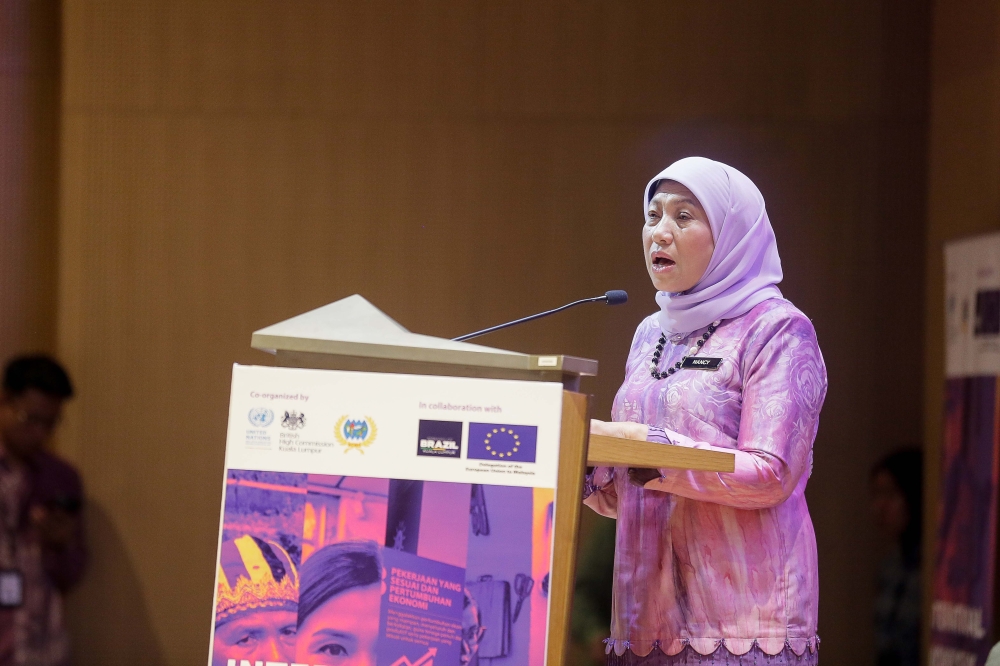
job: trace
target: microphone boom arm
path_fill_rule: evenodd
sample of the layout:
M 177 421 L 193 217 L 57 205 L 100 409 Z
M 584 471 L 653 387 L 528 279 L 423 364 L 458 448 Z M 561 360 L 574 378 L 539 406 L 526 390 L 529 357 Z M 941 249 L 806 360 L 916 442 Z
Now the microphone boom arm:
M 463 341 L 523 323 L 551 315 L 575 306 L 587 303 L 601 301 L 609 301 L 609 293 L 601 296 L 583 299 L 573 302 L 551 310 L 528 316 L 523 318 L 457 337 L 452 339 L 454 341 Z

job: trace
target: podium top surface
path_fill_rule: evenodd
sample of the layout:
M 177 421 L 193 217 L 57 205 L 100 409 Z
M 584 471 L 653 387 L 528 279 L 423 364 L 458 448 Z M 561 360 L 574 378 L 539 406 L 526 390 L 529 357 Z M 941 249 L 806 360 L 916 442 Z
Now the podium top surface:
M 416 365 L 458 366 L 511 371 L 550 377 L 554 371 L 565 375 L 592 376 L 597 374 L 597 360 L 560 355 L 532 355 L 412 333 L 361 296 L 357 294 L 253 332 L 251 346 L 256 349 L 280 355 L 301 355 L 358 359 L 370 359 L 374 362 L 392 361 Z

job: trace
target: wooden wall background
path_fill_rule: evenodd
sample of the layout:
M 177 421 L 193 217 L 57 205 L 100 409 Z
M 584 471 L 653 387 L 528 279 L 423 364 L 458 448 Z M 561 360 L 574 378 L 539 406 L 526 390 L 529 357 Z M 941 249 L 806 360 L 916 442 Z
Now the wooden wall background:
M 25 351 L 53 351 L 55 340 L 56 271 L 55 254 L 56 233 L 60 70 L 60 3 L 56 0 L 0 1 L 0 359 Z
M 60 436 L 60 450 L 81 468 L 89 489 L 94 568 L 69 605 L 80 663 L 193 664 L 206 658 L 231 363 L 266 363 L 268 358 L 249 349 L 251 331 L 357 291 L 415 331 L 448 337 L 613 288 L 627 288 L 633 300 L 624 308 L 582 310 L 493 337 L 491 344 L 527 351 L 572 353 L 600 359 L 603 374 L 587 388 L 597 395 L 597 416 L 607 416 L 634 327 L 655 306 L 640 256 L 641 190 L 648 178 L 676 158 L 695 153 L 727 161 L 751 175 L 767 198 L 786 270 L 785 293 L 815 320 L 831 378 L 808 494 L 819 539 L 824 663 L 861 663 L 871 647 L 871 582 L 878 550 L 866 515 L 868 466 L 889 447 L 921 437 L 928 2 L 850 0 L 797 3 L 767 0 L 751 3 L 514 1 L 489 4 L 453 0 L 355 3 L 206 0 L 64 0 L 62 7 L 62 91 L 59 165 L 57 346 L 81 388 Z

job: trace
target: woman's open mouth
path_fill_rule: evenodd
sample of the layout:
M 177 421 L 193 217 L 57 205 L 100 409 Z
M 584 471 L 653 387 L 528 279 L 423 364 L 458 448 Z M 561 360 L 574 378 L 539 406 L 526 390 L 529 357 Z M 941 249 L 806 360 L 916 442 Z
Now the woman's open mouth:
M 654 256 L 652 263 L 654 270 L 659 271 L 663 271 L 668 270 L 675 265 L 676 261 L 664 256 Z

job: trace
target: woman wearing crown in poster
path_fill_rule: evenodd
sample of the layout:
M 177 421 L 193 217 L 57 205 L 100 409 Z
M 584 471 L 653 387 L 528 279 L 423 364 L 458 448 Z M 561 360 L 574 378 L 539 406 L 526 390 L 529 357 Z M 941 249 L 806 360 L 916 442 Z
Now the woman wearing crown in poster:
M 617 519 L 614 606 L 607 662 L 614 665 L 753 664 L 812 666 L 818 663 L 817 613 L 818 589 L 816 542 L 804 494 L 812 463 L 812 448 L 827 384 L 825 368 L 811 321 L 782 296 L 777 286 L 782 274 L 775 238 L 760 191 L 745 175 L 731 167 L 702 157 L 681 159 L 653 178 L 644 191 L 645 219 L 642 234 L 645 259 L 660 310 L 639 324 L 627 361 L 626 378 L 614 401 L 613 422 L 593 421 L 591 433 L 735 453 L 737 466 L 732 474 L 666 469 L 597 468 L 588 476 L 584 501 L 597 512 Z

